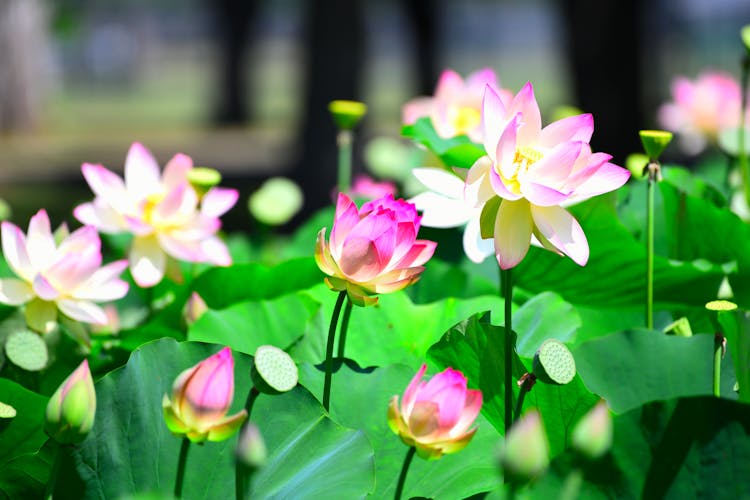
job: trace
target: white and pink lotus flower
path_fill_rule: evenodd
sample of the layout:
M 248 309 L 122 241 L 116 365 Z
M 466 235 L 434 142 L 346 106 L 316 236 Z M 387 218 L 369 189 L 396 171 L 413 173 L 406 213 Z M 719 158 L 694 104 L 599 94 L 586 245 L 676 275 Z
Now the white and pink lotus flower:
M 50 221 L 45 210 L 40 210 L 31 220 L 26 234 L 14 224 L 6 221 L 2 223 L 2 246 L 4 256 L 10 268 L 19 278 L 0 278 L 0 302 L 16 306 L 25 305 L 26 321 L 30 328 L 46 334 L 56 326 L 59 312 L 74 320 L 86 323 L 104 325 L 109 320 L 106 312 L 98 303 L 120 299 L 127 294 L 128 284 L 118 276 L 127 268 L 127 260 L 119 260 L 102 266 L 103 262 L 99 235 L 93 226 L 85 226 L 66 236 L 67 229 L 63 228 L 61 242 L 57 242 L 51 230 Z
M 418 97 L 406 103 L 402 110 L 402 119 L 404 124 L 412 124 L 422 117 L 427 117 L 431 118 L 435 130 L 442 138 L 449 138 L 461 135 L 466 135 L 475 142 L 482 142 L 481 113 L 482 99 L 485 87 L 489 85 L 504 99 L 509 102 L 513 95 L 510 91 L 502 88 L 494 71 L 488 67 L 469 74 L 465 80 L 455 71 L 448 69 L 444 70 L 439 78 L 433 97 Z
M 594 129 L 592 114 L 584 114 L 561 119 L 542 128 L 541 115 L 531 84 L 527 83 L 509 103 L 488 85 L 485 91 L 482 114 L 483 145 L 487 154 L 476 161 L 466 175 L 465 182 L 460 183 L 446 176 L 452 175 L 440 169 L 420 169 L 416 173 L 421 182 L 434 192 L 413 200 L 423 212 L 424 225 L 443 227 L 466 225 L 464 247 L 468 256 L 475 261 L 482 261 L 489 248 L 480 240 L 492 236 L 496 258 L 502 270 L 512 268 L 524 258 L 532 242 L 556 253 L 566 255 L 579 265 L 585 265 L 589 256 L 589 247 L 581 226 L 563 207 L 618 188 L 628 180 L 630 172 L 610 162 L 611 155 L 593 152 L 588 144 Z M 485 220 L 494 220 L 493 226 L 483 236 L 479 221 L 483 211 Z
M 142 144 L 134 143 L 130 148 L 125 162 L 124 179 L 100 165 L 85 163 L 82 167 L 83 175 L 96 196 L 94 200 L 76 207 L 74 214 L 82 223 L 92 225 L 104 233 L 132 233 L 134 237 L 129 253 L 130 271 L 136 283 L 142 287 L 150 287 L 159 283 L 164 276 L 168 257 L 188 262 L 203 263 L 226 266 L 231 264 L 231 258 L 225 244 L 217 234 L 221 226 L 220 216 L 234 206 L 238 198 L 238 191 L 214 186 L 201 197 L 190 183 L 187 175 L 193 167 L 193 159 L 183 154 L 177 154 L 168 162 L 162 174 L 152 154 Z

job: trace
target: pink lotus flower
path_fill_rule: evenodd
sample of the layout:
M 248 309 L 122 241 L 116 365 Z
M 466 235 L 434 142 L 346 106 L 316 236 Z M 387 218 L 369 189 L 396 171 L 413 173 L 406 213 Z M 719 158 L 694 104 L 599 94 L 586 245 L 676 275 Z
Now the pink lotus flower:
M 434 254 L 436 242 L 416 239 L 420 224 L 420 219 L 413 204 L 400 199 L 396 200 L 390 195 L 364 204 L 360 211 L 346 194 L 339 194 L 333 226 L 330 237 L 330 243 L 326 241 L 326 227 L 318 233 L 315 257 L 319 268 L 329 276 L 324 280 L 332 290 L 346 291 L 353 302 L 361 306 L 374 304 L 378 299 L 369 295 L 400 290 L 417 281 L 424 269 L 422 265 Z
M 83 164 L 82 171 L 96 198 L 77 207 L 73 213 L 82 223 L 94 225 L 104 233 L 130 232 L 135 236 L 129 252 L 130 270 L 138 286 L 149 287 L 158 284 L 164 276 L 168 256 L 188 262 L 206 262 L 223 266 L 231 264 L 231 259 L 226 246 L 216 234 L 221 226 L 220 216 L 235 205 L 239 193 L 234 189 L 212 188 L 200 198 L 187 179 L 188 172 L 193 168 L 192 158 L 179 153 L 168 162 L 162 175 L 156 161 L 149 151 L 139 143 L 133 143 L 126 158 L 124 180 L 101 165 Z
M 82 442 L 93 427 L 96 411 L 96 394 L 88 362 L 85 358 L 78 367 L 58 388 L 50 399 L 46 408 L 45 421 L 45 432 L 59 443 L 64 444 L 73 444 Z
M 715 143 L 719 132 L 725 129 L 739 126 L 741 110 L 741 92 L 739 83 L 729 74 L 716 71 L 706 71 L 693 81 L 683 76 L 678 77 L 672 82 L 671 90 L 673 101 L 661 106 L 658 113 L 658 120 L 661 126 L 679 134 L 681 146 L 687 154 L 698 154 L 710 143 Z
M 630 174 L 627 170 L 608 162 L 612 156 L 602 153 L 592 153 L 589 143 L 593 130 L 593 117 L 588 113 L 559 120 L 542 128 L 540 112 L 531 84 L 527 83 L 507 107 L 496 92 L 488 86 L 484 97 L 483 112 L 484 144 L 487 155 L 479 159 L 471 168 L 466 179 L 466 189 L 476 194 L 477 205 L 497 213 L 487 213 L 494 222 L 495 253 L 501 269 L 508 269 L 517 265 L 525 256 L 532 240 L 551 251 L 568 256 L 579 265 L 585 265 L 589 255 L 589 247 L 581 226 L 561 205 L 573 203 L 616 189 L 626 182 Z
M 355 177 L 350 193 L 351 197 L 361 197 L 370 200 L 381 198 L 387 195 L 395 196 L 397 192 L 397 186 L 391 182 L 386 181 L 378 182 L 366 175 L 359 175 Z
M 421 380 L 426 371 L 426 364 L 422 366 L 406 389 L 399 406 L 397 395 L 392 397 L 388 411 L 388 423 L 393 432 L 397 434 L 406 445 L 415 447 L 419 456 L 426 459 L 438 459 L 444 454 L 457 452 L 464 448 L 476 432 L 476 428 L 469 429 L 481 410 L 482 402 L 481 390 L 467 390 L 467 380 L 461 372 L 448 368 L 425 382 Z
M 185 436 L 194 442 L 213 441 L 221 441 L 232 435 L 242 424 L 248 415 L 245 409 L 231 416 L 225 416 L 232 403 L 234 392 L 234 365 L 231 349 L 226 347 L 220 351 L 181 373 L 174 381 L 171 400 L 165 393 L 163 401 L 164 416 L 169 430 L 176 435 Z
M 482 138 L 481 117 L 481 107 L 484 90 L 487 85 L 493 88 L 501 97 L 509 102 L 513 93 L 500 87 L 493 69 L 485 68 L 469 75 L 464 82 L 459 74 L 451 70 L 446 70 L 441 74 L 433 97 L 420 97 L 405 103 L 402 112 L 404 124 L 411 124 L 421 117 L 430 117 L 437 133 L 444 138 L 448 138 L 460 135 L 468 135 L 474 142 L 481 142 Z
M 56 324 L 58 311 L 77 321 L 102 325 L 107 323 L 108 318 L 104 310 L 95 303 L 116 300 L 126 295 L 129 285 L 118 277 L 127 266 L 127 261 L 121 260 L 102 266 L 102 259 L 100 237 L 93 226 L 85 226 L 64 237 L 58 246 L 52 233 L 49 218 L 45 210 L 40 210 L 30 221 L 27 234 L 10 222 L 2 222 L 2 247 L 5 258 L 12 271 L 20 278 L 6 278 L 0 280 L 0 302 L 11 305 L 26 305 L 26 320 L 31 328 L 40 332 L 50 332 Z

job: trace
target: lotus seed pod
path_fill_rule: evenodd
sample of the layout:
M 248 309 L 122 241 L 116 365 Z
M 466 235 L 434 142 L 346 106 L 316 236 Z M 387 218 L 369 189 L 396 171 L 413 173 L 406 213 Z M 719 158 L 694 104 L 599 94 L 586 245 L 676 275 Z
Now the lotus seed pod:
M 708 302 L 705 306 L 710 311 L 722 312 L 726 312 L 735 310 L 738 306 L 734 303 L 726 300 L 716 300 Z
M 300 211 L 304 201 L 303 192 L 297 184 L 291 180 L 283 177 L 272 177 L 264 182 L 248 199 L 248 209 L 253 217 L 259 221 L 270 226 L 279 226 L 286 223 Z
M 198 195 L 200 199 L 212 188 L 218 185 L 222 179 L 220 172 L 214 169 L 207 167 L 194 167 L 187 172 L 187 179 Z
M 534 357 L 533 366 L 533 372 L 538 380 L 550 384 L 561 385 L 569 383 L 575 376 L 576 372 L 575 361 L 571 352 L 563 343 L 556 339 L 547 339 L 542 344 L 537 351 Z
M 664 333 L 682 337 L 689 337 L 693 336 L 693 334 L 688 318 L 684 317 L 683 316 L 669 325 L 664 329 Z
M 649 162 L 647 156 L 641 153 L 632 153 L 626 157 L 625 166 L 630 171 L 633 178 L 638 179 L 644 178 L 645 175 L 644 170 L 647 166 Z
M 506 479 L 511 482 L 518 483 L 525 483 L 542 474 L 549 465 L 549 446 L 544 428 L 538 411 L 532 410 L 528 412 L 511 427 L 506 437 L 500 453 L 500 462 Z
M 237 450 L 237 458 L 244 466 L 252 470 L 262 467 L 266 463 L 267 457 L 267 448 L 257 425 L 249 421 L 242 431 L 239 438 Z
M 346 100 L 334 100 L 329 105 L 329 110 L 337 127 L 341 130 L 351 130 L 357 125 L 367 112 L 367 106 L 362 102 Z
M 15 408 L 10 405 L 6 404 L 7 403 L 0 402 L 0 419 L 10 419 L 15 417 L 17 413 Z
M 660 130 L 641 130 L 639 133 L 644 150 L 651 161 L 657 161 L 664 150 L 671 141 L 673 136 L 671 132 Z
M 587 414 L 583 416 L 574 429 L 571 440 L 572 446 L 575 450 L 583 456 L 591 460 L 595 460 L 602 457 L 611 449 L 613 437 L 613 427 L 612 418 L 606 403 L 603 399 L 593 407 Z
M 274 346 L 268 345 L 262 345 L 256 350 L 251 371 L 251 378 L 257 390 L 262 393 L 271 394 L 277 394 L 291 390 L 297 385 L 298 379 L 298 370 L 296 365 L 290 356 L 282 350 Z
M 12 333 L 8 336 L 5 346 L 6 353 L 10 361 L 15 365 L 27 371 L 40 371 L 46 367 L 48 360 L 48 352 L 46 343 L 39 334 L 26 330 L 20 330 Z

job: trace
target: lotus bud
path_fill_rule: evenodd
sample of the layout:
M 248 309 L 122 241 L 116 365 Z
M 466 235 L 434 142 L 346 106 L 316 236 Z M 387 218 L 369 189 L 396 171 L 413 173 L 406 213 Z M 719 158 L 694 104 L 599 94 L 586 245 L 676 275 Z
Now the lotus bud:
M 252 470 L 262 467 L 266 463 L 267 457 L 267 449 L 262 436 L 256 424 L 252 422 L 248 422 L 241 432 L 238 443 L 237 452 L 237 458 L 244 466 Z
M 188 325 L 191 325 L 197 321 L 209 308 L 201 296 L 197 292 L 193 292 L 185 304 L 184 312 L 183 312 L 185 320 Z
M 225 416 L 232 404 L 234 389 L 234 364 L 230 348 L 226 347 L 219 352 L 184 371 L 177 377 L 173 385 L 171 399 L 165 394 L 163 401 L 163 409 L 167 426 L 173 434 L 186 437 L 193 442 L 214 441 L 222 441 L 237 431 L 247 417 L 247 413 L 244 409 L 231 416 Z
M 96 395 L 92 378 L 89 368 L 88 362 L 85 358 L 78 367 L 61 385 L 49 400 L 46 410 L 45 432 L 61 444 L 77 444 L 84 440 L 93 426 L 96 412 Z
M 612 445 L 613 435 L 613 429 L 612 418 L 608 408 L 606 402 L 602 400 L 598 403 L 585 415 L 581 419 L 573 430 L 572 439 L 572 447 L 583 456 L 591 460 L 595 460 L 606 454 L 610 449 Z
M 469 443 L 477 428 L 470 429 L 482 406 L 482 395 L 480 391 L 467 389 L 467 380 L 461 372 L 448 368 L 425 382 L 422 378 L 428 366 L 423 365 L 406 389 L 399 406 L 398 396 L 393 396 L 388 411 L 388 424 L 392 431 L 398 435 L 407 446 L 414 446 L 419 456 L 425 459 L 438 459 L 444 454 L 460 451 Z
M 549 446 L 540 415 L 535 409 L 528 412 L 511 427 L 506 436 L 505 441 L 502 447 L 500 460 L 505 476 L 510 482 L 525 483 L 541 475 L 549 465 Z

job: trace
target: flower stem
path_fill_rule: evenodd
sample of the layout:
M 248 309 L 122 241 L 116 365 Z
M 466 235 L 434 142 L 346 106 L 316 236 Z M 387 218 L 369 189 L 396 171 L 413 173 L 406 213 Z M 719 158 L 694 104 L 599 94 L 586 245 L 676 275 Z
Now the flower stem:
M 648 176 L 647 193 L 647 258 L 646 281 L 646 327 L 651 330 L 653 327 L 653 279 L 654 257 L 654 188 L 657 178 L 659 165 L 653 162 L 648 165 L 649 172 Z
M 249 472 L 247 467 L 238 460 L 237 459 L 235 467 L 235 484 L 236 500 L 242 500 L 245 496 L 245 491 L 249 482 Z M 261 394 L 254 385 L 249 392 L 246 399 L 245 408 L 247 412 L 247 417 L 240 432 L 244 431 L 245 426 L 249 425 L 252 410 L 254 403 L 259 395 Z
M 524 400 L 526 395 L 531 389 L 536 381 L 536 377 L 532 374 L 528 373 L 519 380 L 520 388 L 518 400 L 517 400 L 513 418 L 513 422 L 517 421 L 521 414 L 523 407 Z
M 400 474 L 396 490 L 394 497 L 394 500 L 400 500 L 401 498 L 408 470 L 416 452 L 416 448 L 413 446 L 409 448 L 409 449 L 405 457 Z
M 190 440 L 186 437 L 182 439 L 182 441 L 179 456 L 174 491 L 174 497 L 178 499 L 181 498 L 183 484 L 187 458 L 190 444 Z
M 713 366 L 713 393 L 715 397 L 720 397 L 720 384 L 721 366 L 721 362 L 723 355 L 725 337 L 720 333 L 715 333 L 715 338 Z
M 340 329 L 339 330 L 339 337 L 337 355 L 338 358 L 344 358 L 345 352 L 345 344 L 347 336 L 348 327 L 349 321 L 353 306 L 353 304 L 351 300 L 347 298 L 347 302 L 345 307 Z
M 579 467 L 574 467 L 568 475 L 562 487 L 559 499 L 562 500 L 577 500 L 580 496 L 580 491 L 583 480 L 583 470 Z
M 57 450 L 48 481 L 45 488 L 44 497 L 45 500 L 51 500 L 53 497 L 54 490 L 62 463 L 67 459 L 67 445 L 57 445 Z
M 513 355 L 515 348 L 512 332 L 512 299 L 513 287 L 511 269 L 501 271 L 503 292 L 505 321 L 504 326 L 505 331 L 504 340 L 504 384 L 505 388 L 504 393 L 504 401 L 505 417 L 504 422 L 506 435 L 512 424 L 513 420 L 513 390 L 512 369 Z
M 328 413 L 330 405 L 330 395 L 332 379 L 333 363 L 333 354 L 336 329 L 341 309 L 346 295 L 346 291 L 341 291 L 337 299 L 332 316 L 328 334 L 325 363 L 325 376 L 323 394 L 323 407 Z
M 337 135 L 338 155 L 338 191 L 341 193 L 348 193 L 351 187 L 352 153 L 353 131 L 344 129 L 339 131 Z
M 745 134 L 746 116 L 748 104 L 747 94 L 748 84 L 750 80 L 750 55 L 746 54 L 743 58 L 742 62 L 741 83 L 741 110 L 739 127 L 738 132 L 738 157 L 746 203 L 750 206 L 750 166 L 748 163 L 748 158 L 745 146 Z

